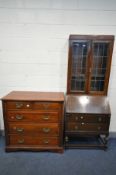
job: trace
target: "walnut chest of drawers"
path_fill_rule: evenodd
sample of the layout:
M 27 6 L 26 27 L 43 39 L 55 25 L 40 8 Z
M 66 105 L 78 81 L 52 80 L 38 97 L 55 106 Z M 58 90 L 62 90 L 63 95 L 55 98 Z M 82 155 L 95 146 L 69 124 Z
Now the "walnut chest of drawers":
M 4 121 L 5 129 L 6 147 L 6 151 L 27 150 L 48 150 L 52 151 L 63 152 L 63 119 L 64 97 L 63 93 L 55 92 L 40 92 L 18 91 L 13 91 L 6 96 L 2 98 L 3 110 Z
M 68 148 L 81 148 L 85 147 L 89 148 L 93 147 L 97 148 L 101 148 L 105 149 L 107 147 L 107 143 L 109 132 L 110 118 L 111 114 L 109 105 L 108 100 L 106 96 L 95 96 L 77 95 L 79 96 L 71 95 L 67 95 L 66 99 L 65 116 L 65 147 Z

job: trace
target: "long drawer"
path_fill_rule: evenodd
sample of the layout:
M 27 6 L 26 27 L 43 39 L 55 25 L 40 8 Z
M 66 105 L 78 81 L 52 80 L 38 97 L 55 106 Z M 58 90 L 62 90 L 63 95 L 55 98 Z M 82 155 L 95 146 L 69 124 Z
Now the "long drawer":
M 109 128 L 109 124 L 105 123 L 107 124 L 102 123 L 98 124 L 100 123 L 83 123 L 85 122 L 79 123 L 71 122 L 69 123 L 70 122 L 66 123 L 66 131 L 98 131 L 96 132 L 101 131 L 108 131 Z
M 16 121 L 20 122 L 18 121 L 23 122 L 42 122 L 46 123 L 47 122 L 58 122 L 59 120 L 59 113 L 58 111 L 50 112 L 34 112 L 18 111 L 8 111 L 7 113 L 7 117 L 8 121 L 15 121 L 16 123 Z
M 27 136 L 13 135 L 9 135 L 9 139 L 10 145 L 26 146 L 26 145 L 30 146 L 28 145 L 42 146 L 46 146 L 44 147 L 50 146 L 54 146 L 59 145 L 59 138 L 57 137 L 37 137 Z
M 90 123 L 95 122 L 103 123 L 104 122 L 110 122 L 110 117 L 108 115 L 104 115 L 92 114 L 67 114 L 66 117 L 66 121 L 69 122 L 85 122 L 89 123 L 90 121 Z
M 25 109 L 25 110 L 27 109 L 30 110 L 28 109 L 32 110 L 30 109 L 39 110 L 56 110 L 60 109 L 60 105 L 61 107 L 60 103 L 54 102 L 35 102 L 21 101 L 10 101 L 6 102 L 6 107 L 8 110 L 12 110 L 12 109 L 16 110 L 21 109 Z
M 24 123 L 26 124 L 22 123 L 23 124 L 18 123 L 18 124 L 14 122 L 15 123 L 11 122 L 13 123 L 9 123 L 9 133 L 12 134 L 25 134 L 30 135 L 28 134 L 36 135 L 40 136 L 41 135 L 51 136 L 49 135 L 55 136 L 59 136 L 59 125 L 57 123 L 47 124 L 28 124 Z

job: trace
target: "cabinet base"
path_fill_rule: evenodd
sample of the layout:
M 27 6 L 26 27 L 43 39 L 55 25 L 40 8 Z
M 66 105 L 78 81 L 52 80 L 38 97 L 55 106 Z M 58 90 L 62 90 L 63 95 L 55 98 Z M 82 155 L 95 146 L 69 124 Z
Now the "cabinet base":
M 46 151 L 50 152 L 63 153 L 64 152 L 64 148 L 62 147 L 45 147 L 47 148 L 43 147 L 24 147 L 10 146 L 6 146 L 5 149 L 6 152 L 10 152 L 23 151 L 39 151 L 46 152 Z
M 66 138 L 69 138 L 65 140 L 65 148 L 72 148 L 70 149 L 77 148 L 87 148 L 87 149 L 91 148 L 89 149 L 93 148 L 98 149 L 102 149 L 106 150 L 107 148 L 107 144 L 108 138 L 105 134 L 104 137 L 98 136 L 84 137 L 85 136 L 79 137 L 73 137 L 69 136 Z

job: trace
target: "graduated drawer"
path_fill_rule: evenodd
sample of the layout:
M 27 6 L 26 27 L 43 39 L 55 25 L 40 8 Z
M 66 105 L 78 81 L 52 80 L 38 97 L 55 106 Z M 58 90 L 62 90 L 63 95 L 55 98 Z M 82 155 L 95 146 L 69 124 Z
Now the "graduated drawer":
M 9 133 L 12 134 L 25 134 L 40 135 L 38 136 L 42 135 L 46 135 L 57 136 L 59 135 L 59 127 L 57 123 L 47 124 L 42 123 L 44 124 L 23 124 L 12 122 L 13 123 L 9 123 Z
M 109 127 L 109 125 L 107 124 L 101 123 L 103 124 L 99 123 L 101 124 L 97 123 L 96 124 L 94 123 L 83 123 L 85 122 L 80 123 L 70 122 L 71 123 L 67 122 L 66 125 L 66 131 L 84 131 L 82 132 L 87 131 L 98 131 L 96 132 L 101 131 L 108 131 Z
M 8 101 L 4 104 L 6 104 L 6 109 L 10 110 L 13 109 L 17 110 L 20 109 L 32 109 L 33 107 L 33 103 L 32 102 L 24 101 L 26 102 L 22 101 Z
M 14 135 L 10 135 L 9 138 L 10 145 L 19 145 L 19 146 L 23 145 L 21 146 L 28 145 L 43 146 L 52 146 L 59 145 L 59 138 L 57 137 L 38 137 L 26 136 Z
M 60 108 L 60 103 L 54 102 L 35 102 L 21 101 L 7 101 L 6 104 L 6 108 L 10 110 L 13 109 L 17 110 L 18 109 L 29 109 L 44 110 L 59 110 Z
M 59 110 L 61 105 L 59 104 L 61 103 L 53 102 L 35 102 L 33 106 L 33 109 L 40 110 Z
M 45 122 L 43 123 L 50 122 L 58 122 L 59 118 L 59 112 L 57 111 L 51 112 L 53 111 L 49 112 L 28 112 L 22 111 L 24 112 L 17 111 L 19 112 L 15 111 L 8 111 L 7 113 L 7 117 L 8 121 L 12 121 L 25 122 Z
M 110 118 L 109 115 L 104 115 L 90 114 L 67 114 L 66 117 L 66 121 L 71 122 L 84 122 L 91 123 L 96 122 L 94 123 L 100 122 L 98 123 L 102 122 L 100 123 L 106 122 L 110 122 Z

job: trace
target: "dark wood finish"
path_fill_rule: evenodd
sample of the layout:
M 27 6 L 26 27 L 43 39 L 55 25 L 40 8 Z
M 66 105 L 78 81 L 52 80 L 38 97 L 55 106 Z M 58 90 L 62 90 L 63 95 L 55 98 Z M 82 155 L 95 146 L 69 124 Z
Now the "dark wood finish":
M 85 147 L 98 148 L 105 148 L 107 147 L 107 143 L 109 132 L 110 118 L 111 114 L 109 105 L 108 100 L 106 96 L 97 96 L 77 95 L 79 96 L 71 95 L 67 95 L 66 99 L 65 124 L 65 147 L 68 148 L 80 148 L 81 146 L 85 148 Z M 99 140 L 99 144 L 94 143 L 88 144 L 86 143 L 82 144 L 71 141 L 73 137 L 77 139 L 75 140 L 78 141 L 80 137 L 86 137 L 91 138 L 93 137 Z
M 82 95 L 77 95 L 79 96 L 71 95 L 67 95 L 66 98 L 66 112 L 69 113 L 79 113 L 83 115 L 84 114 L 88 115 L 89 114 L 102 114 L 100 115 L 104 114 L 108 114 L 111 113 L 110 110 L 109 101 L 108 103 L 108 98 L 105 96 L 98 96 Z
M 109 80 L 111 65 L 112 56 L 114 40 L 114 36 L 110 35 L 70 35 L 69 40 L 69 46 L 68 67 L 67 88 L 67 94 L 81 94 L 102 95 L 106 95 L 107 93 Z M 77 66 L 78 64 L 78 67 L 74 67 Z
M 3 110 L 4 122 L 5 128 L 6 150 L 7 151 L 29 150 L 36 151 L 46 150 L 50 151 L 63 152 L 63 126 L 64 104 L 64 94 L 59 92 L 52 92 L 44 92 L 29 92 L 13 91 L 6 96 L 2 98 Z

